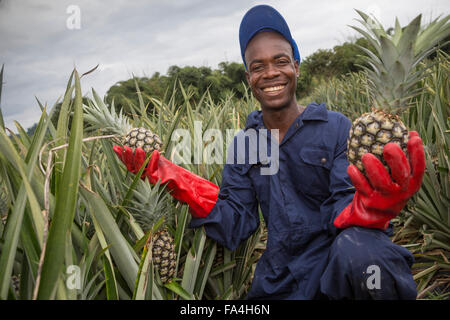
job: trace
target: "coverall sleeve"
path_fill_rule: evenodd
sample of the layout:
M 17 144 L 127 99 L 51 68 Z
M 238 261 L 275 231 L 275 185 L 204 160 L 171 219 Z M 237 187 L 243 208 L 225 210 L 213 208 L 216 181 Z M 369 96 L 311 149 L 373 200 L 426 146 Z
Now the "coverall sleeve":
M 243 241 L 252 235 L 258 227 L 260 222 L 258 211 L 258 205 L 255 192 L 250 178 L 243 169 L 243 165 L 235 164 L 226 164 L 223 169 L 222 182 L 219 192 L 217 202 L 208 216 L 204 218 L 192 218 L 189 227 L 195 228 L 203 225 L 208 236 L 231 250 L 235 250 L 239 245 Z
M 342 210 L 352 201 L 355 190 L 347 173 L 347 169 L 349 165 L 347 157 L 347 141 L 351 125 L 350 120 L 343 116 L 338 120 L 340 121 L 339 130 L 337 142 L 332 166 L 330 170 L 329 184 L 330 196 L 321 206 L 321 212 L 324 213 L 326 229 L 333 234 L 337 234 L 338 230 L 332 223 Z

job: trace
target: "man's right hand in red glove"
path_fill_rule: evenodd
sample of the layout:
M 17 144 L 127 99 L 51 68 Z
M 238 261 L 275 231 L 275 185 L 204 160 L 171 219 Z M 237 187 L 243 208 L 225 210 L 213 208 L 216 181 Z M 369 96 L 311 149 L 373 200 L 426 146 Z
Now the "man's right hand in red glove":
M 142 178 L 148 177 L 150 184 L 156 184 L 159 180 L 161 184 L 167 184 L 167 188 L 171 191 L 171 195 L 176 199 L 189 205 L 191 213 L 195 218 L 204 218 L 209 214 L 216 203 L 219 191 L 219 187 L 211 182 L 169 161 L 155 149 L 144 172 Z M 146 159 L 145 151 L 138 147 L 134 153 L 130 147 L 121 147 L 116 145 L 113 148 L 118 157 L 126 166 L 129 171 L 136 174 L 140 170 Z

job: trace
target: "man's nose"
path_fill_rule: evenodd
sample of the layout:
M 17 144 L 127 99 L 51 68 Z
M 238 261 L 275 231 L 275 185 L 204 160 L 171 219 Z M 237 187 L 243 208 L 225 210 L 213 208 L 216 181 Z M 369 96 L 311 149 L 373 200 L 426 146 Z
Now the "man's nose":
M 266 78 L 272 78 L 277 77 L 280 73 L 280 72 L 277 67 L 273 64 L 268 64 L 268 65 L 265 71 L 264 76 Z

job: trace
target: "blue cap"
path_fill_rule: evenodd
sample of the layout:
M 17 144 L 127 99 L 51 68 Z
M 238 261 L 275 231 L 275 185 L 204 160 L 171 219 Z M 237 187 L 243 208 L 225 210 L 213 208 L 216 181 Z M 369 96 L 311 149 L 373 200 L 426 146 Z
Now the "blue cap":
M 247 69 L 244 53 L 250 40 L 258 33 L 264 31 L 274 31 L 279 33 L 290 43 L 293 50 L 294 59 L 300 63 L 300 56 L 297 45 L 292 37 L 288 26 L 281 14 L 272 7 L 267 5 L 258 5 L 251 8 L 244 16 L 241 22 L 239 30 L 239 37 L 241 53 L 245 68 Z

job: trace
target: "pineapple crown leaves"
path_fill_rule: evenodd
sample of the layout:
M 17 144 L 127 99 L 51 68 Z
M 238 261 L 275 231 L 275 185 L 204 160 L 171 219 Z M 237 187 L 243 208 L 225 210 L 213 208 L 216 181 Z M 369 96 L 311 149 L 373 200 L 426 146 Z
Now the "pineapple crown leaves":
M 88 99 L 88 105 L 83 105 L 84 113 L 84 118 L 89 125 L 89 130 L 99 130 L 103 133 L 110 134 L 125 135 L 132 127 L 129 122 L 129 120 L 123 113 L 121 109 L 117 115 L 116 110 L 115 112 L 114 101 L 109 109 L 94 89 L 92 89 L 93 99 Z
M 133 197 L 130 203 L 131 206 L 129 210 L 138 223 L 145 231 L 150 229 L 163 218 L 166 224 L 170 224 L 173 222 L 175 214 L 175 208 L 170 195 L 165 189 L 165 187 L 161 186 L 159 182 L 152 187 L 149 183 L 139 180 L 138 184 L 135 190 L 133 190 Z
M 368 75 L 368 81 L 372 96 L 377 108 L 393 114 L 398 114 L 409 106 L 409 101 L 421 91 L 414 87 L 426 74 L 424 69 L 415 71 L 418 64 L 437 49 L 436 45 L 450 35 L 450 15 L 440 20 L 436 19 L 421 29 L 421 14 L 413 19 L 406 27 L 402 28 L 397 18 L 392 33 L 385 30 L 379 21 L 356 9 L 362 20 L 356 19 L 366 28 L 364 30 L 355 26 L 350 26 L 364 36 L 375 49 L 375 53 L 366 48 L 360 47 L 366 55 L 365 59 L 369 67 L 363 66 Z

